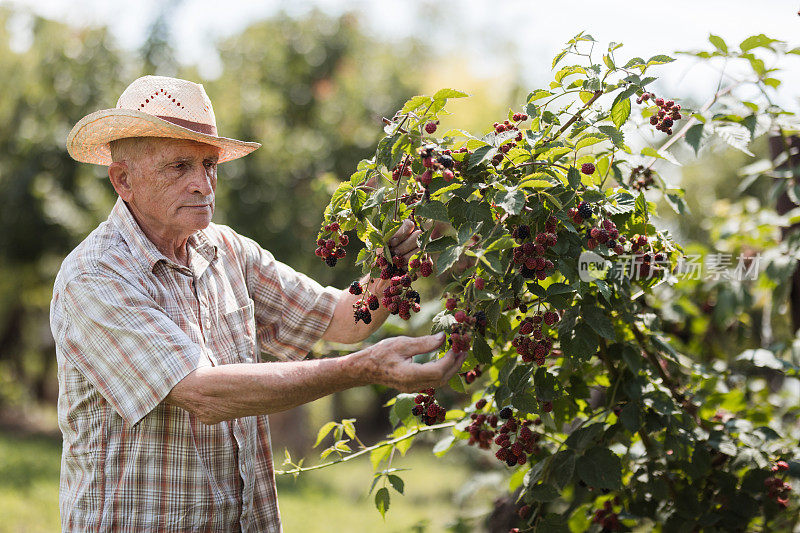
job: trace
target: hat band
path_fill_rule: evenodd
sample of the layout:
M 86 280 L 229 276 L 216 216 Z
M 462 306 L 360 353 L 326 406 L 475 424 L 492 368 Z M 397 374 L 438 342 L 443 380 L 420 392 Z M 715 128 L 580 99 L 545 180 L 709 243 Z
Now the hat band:
M 191 121 L 174 117 L 156 115 L 157 117 L 179 126 L 189 129 L 198 133 L 217 136 L 217 130 L 215 125 Z

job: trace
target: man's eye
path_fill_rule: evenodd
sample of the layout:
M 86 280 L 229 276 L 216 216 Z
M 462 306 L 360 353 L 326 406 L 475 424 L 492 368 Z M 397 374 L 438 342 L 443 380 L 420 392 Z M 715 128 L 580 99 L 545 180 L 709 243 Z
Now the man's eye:
M 206 168 L 210 169 L 215 168 L 216 168 L 216 163 L 212 161 L 206 161 L 205 164 Z
M 177 170 L 183 170 L 186 168 L 186 164 L 184 163 L 178 163 L 174 165 L 173 164 L 173 168 Z

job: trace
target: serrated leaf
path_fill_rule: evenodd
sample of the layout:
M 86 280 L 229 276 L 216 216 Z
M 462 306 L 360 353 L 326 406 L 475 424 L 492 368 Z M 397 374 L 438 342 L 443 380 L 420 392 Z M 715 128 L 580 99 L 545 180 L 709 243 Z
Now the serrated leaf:
M 581 315 L 585 322 L 597 333 L 603 337 L 611 340 L 615 340 L 616 336 L 612 322 L 608 316 L 598 307 L 590 306 L 582 307 L 582 313 Z
M 620 191 L 608 198 L 609 202 L 602 207 L 607 213 L 611 215 L 628 213 L 633 211 L 635 206 L 635 199 L 633 195 L 626 191 Z
M 616 490 L 621 488 L 621 463 L 619 457 L 610 450 L 602 447 L 595 447 L 590 449 L 582 456 L 577 459 L 576 470 L 580 478 L 588 485 L 596 489 L 603 489 Z
M 553 501 L 559 498 L 560 494 L 556 488 L 549 484 L 540 484 L 529 489 L 528 495 L 533 502 L 546 502 Z
M 422 95 L 418 95 L 411 98 L 405 103 L 403 107 L 400 111 L 401 114 L 407 113 L 415 110 L 424 105 L 429 105 L 432 101 L 431 97 Z
M 556 486 L 559 490 L 563 490 L 571 481 L 574 471 L 576 460 L 576 456 L 573 450 L 563 450 L 551 457 L 548 467 L 548 477 Z
M 468 97 L 468 94 L 451 88 L 443 88 L 436 92 L 433 96 L 434 100 L 440 100 L 454 98 L 461 98 Z
M 385 520 L 385 513 L 388 511 L 390 503 L 390 497 L 388 489 L 385 487 L 383 487 L 376 492 L 374 501 L 376 507 L 381 514 Z
M 525 193 L 515 187 L 506 191 L 502 191 L 496 195 L 495 200 L 496 205 L 504 210 L 510 215 L 515 215 L 519 214 L 525 205 L 526 199 Z
M 480 335 L 474 335 L 472 349 L 475 356 L 479 363 L 484 364 L 491 364 L 492 358 L 492 351 L 485 339 Z
M 604 141 L 608 139 L 605 135 L 603 135 L 596 133 L 589 133 L 582 136 L 575 145 L 575 149 L 578 150 Z
M 414 212 L 416 216 L 438 221 L 449 222 L 449 219 L 446 207 L 442 202 L 432 200 L 428 202 L 417 206 L 416 207 Z
M 743 40 L 740 44 L 740 48 L 743 53 L 754 48 L 762 47 L 770 49 L 774 48 L 770 45 L 778 40 L 770 38 L 763 34 L 756 35 L 751 36 Z
M 632 433 L 638 431 L 642 423 L 642 418 L 641 411 L 638 405 L 633 402 L 628 402 L 622 409 L 620 416 L 623 426 Z
M 318 432 L 317 438 L 315 443 L 312 447 L 317 447 L 322 441 L 330 432 L 332 430 L 337 426 L 336 422 L 331 421 L 322 426 Z
M 450 436 L 445 437 L 436 443 L 432 450 L 434 454 L 438 457 L 442 457 L 453 445 L 455 441 L 455 437 L 452 435 L 448 435 Z
M 723 54 L 728 54 L 728 49 L 727 45 L 724 40 L 720 37 L 712 34 L 710 34 L 708 38 L 709 42 L 719 51 Z
M 655 55 L 650 58 L 647 62 L 647 66 L 670 63 L 676 60 L 669 56 L 665 55 Z
M 342 424 L 344 428 L 345 433 L 350 439 L 355 439 L 356 433 L 354 425 L 355 419 L 343 419 Z
M 391 446 L 383 446 L 370 451 L 370 460 L 373 470 L 377 470 L 381 462 L 385 460 L 389 457 L 391 450 Z
M 562 51 L 556 55 L 552 63 L 552 64 L 551 68 L 555 68 L 556 66 L 567 53 L 567 49 Z
M 398 476 L 393 474 L 389 474 L 388 479 L 393 488 L 399 493 L 402 494 L 404 493 L 404 483 L 402 479 Z
M 626 122 L 631 112 L 631 106 L 630 97 L 624 92 L 617 96 L 611 108 L 611 118 L 618 130 Z
M 693 149 L 696 155 L 697 155 L 703 135 L 704 123 L 699 123 L 690 127 L 687 131 L 685 135 L 685 140 Z
M 624 137 L 622 133 L 616 128 L 612 126 L 608 125 L 602 125 L 597 127 L 601 132 L 607 135 L 615 146 L 622 149 L 626 149 L 627 148 L 624 141 Z
M 468 168 L 473 169 L 486 161 L 490 161 L 497 153 L 497 148 L 490 145 L 486 145 L 478 148 L 470 155 Z

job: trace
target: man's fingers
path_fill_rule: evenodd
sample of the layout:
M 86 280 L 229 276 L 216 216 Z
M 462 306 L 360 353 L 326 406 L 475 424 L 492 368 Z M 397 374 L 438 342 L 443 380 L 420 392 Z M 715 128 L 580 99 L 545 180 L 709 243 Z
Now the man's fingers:
M 469 352 L 461 352 L 459 353 L 449 350 L 443 357 L 437 360 L 419 365 L 419 378 L 434 383 L 445 384 L 459 371 L 464 360 L 465 360 Z
M 421 230 L 415 230 L 403 241 L 392 249 L 395 255 L 406 255 L 415 251 L 419 249 L 418 244 L 418 237 L 422 234 Z
M 445 339 L 445 335 L 443 331 L 434 335 L 430 335 L 410 338 L 407 338 L 404 343 L 404 347 L 407 354 L 411 356 L 430 352 L 439 348 L 443 343 Z
M 405 240 L 408 236 L 414 229 L 414 223 L 409 219 L 405 219 L 401 225 L 395 233 L 389 240 L 387 244 L 388 244 L 390 248 L 393 248 Z

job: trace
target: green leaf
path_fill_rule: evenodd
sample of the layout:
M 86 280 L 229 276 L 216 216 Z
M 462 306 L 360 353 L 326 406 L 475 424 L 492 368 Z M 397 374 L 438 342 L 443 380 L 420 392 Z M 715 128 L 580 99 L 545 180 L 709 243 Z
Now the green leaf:
M 455 441 L 455 437 L 452 435 L 450 435 L 445 437 L 436 443 L 432 450 L 434 454 L 438 457 L 442 457 L 453 445 Z
M 582 480 L 588 485 L 596 489 L 601 489 L 618 490 L 621 486 L 621 463 L 619 457 L 610 450 L 603 447 L 595 447 L 590 449 L 582 456 L 577 459 L 576 468 L 577 473 Z
M 655 55 L 650 58 L 647 62 L 647 66 L 670 63 L 676 60 L 669 56 L 665 55 Z
M 606 339 L 615 340 L 616 336 L 613 325 L 610 319 L 599 307 L 591 306 L 586 306 L 582 308 L 582 317 L 584 320 L 593 330 Z
M 442 252 L 436 260 L 437 275 L 441 275 L 454 265 L 461 255 L 461 246 L 451 246 Z
M 451 88 L 443 88 L 436 92 L 433 96 L 434 100 L 442 100 L 452 98 L 461 98 L 468 97 L 468 94 Z
M 573 475 L 576 462 L 576 456 L 573 450 L 563 450 L 551 457 L 548 467 L 549 477 L 559 490 L 563 490 L 570 482 Z
M 771 43 L 775 42 L 778 40 L 770 38 L 763 34 L 751 36 L 743 40 L 740 44 L 740 48 L 743 53 L 747 51 L 755 48 L 762 47 L 772 49 Z
M 575 150 L 578 150 L 598 143 L 607 140 L 607 137 L 604 135 L 596 133 L 587 133 L 581 137 L 576 144 Z
M 567 53 L 567 50 L 563 50 L 558 54 L 555 57 L 552 63 L 552 64 L 551 68 L 555 68 L 555 67 Z
M 485 339 L 480 335 L 475 335 L 473 339 L 473 344 L 472 349 L 475 356 L 479 363 L 484 364 L 491 364 L 492 360 L 492 351 Z
M 549 484 L 540 484 L 531 488 L 528 494 L 531 499 L 536 502 L 546 502 L 553 501 L 559 498 L 560 493 L 556 488 Z
M 497 154 L 497 148 L 490 145 L 486 145 L 478 148 L 470 155 L 468 169 L 473 169 L 484 162 L 489 161 Z
M 315 443 L 312 447 L 317 447 L 322 441 L 330 432 L 332 430 L 337 426 L 336 422 L 331 421 L 322 426 L 318 432 L 317 438 Z
M 510 215 L 516 215 L 520 213 L 526 202 L 526 197 L 523 191 L 516 188 L 512 188 L 507 191 L 500 192 L 495 198 L 496 205 L 504 210 Z
M 433 220 L 436 220 L 445 222 L 449 222 L 449 219 L 446 207 L 442 202 L 432 200 L 427 203 L 416 206 L 415 211 L 414 211 L 417 216 Z
M 568 170 L 568 174 L 567 176 L 569 184 L 571 188 L 576 189 L 580 186 L 581 182 L 581 175 L 576 167 L 570 166 Z
M 534 533 L 570 533 L 570 528 L 565 520 L 561 515 L 553 513 L 548 513 L 540 520 L 536 524 L 534 531 Z
M 453 237 L 449 236 L 445 236 L 430 242 L 426 247 L 426 252 L 432 253 L 441 252 L 453 246 L 457 246 L 457 241 Z
M 615 146 L 622 149 L 626 149 L 627 147 L 625 144 L 623 134 L 616 128 L 612 126 L 608 125 L 602 125 L 597 127 L 601 132 L 607 135 Z
M 619 94 L 612 105 L 611 112 L 611 118 L 617 128 L 620 129 L 627 120 L 631 112 L 631 106 L 630 97 L 626 91 Z
M 720 37 L 712 34 L 710 34 L 708 39 L 711 44 L 720 52 L 727 55 L 728 51 L 728 47 L 724 40 Z
M 393 474 L 389 474 L 388 479 L 393 488 L 399 493 L 403 495 L 404 489 L 404 483 L 402 479 L 398 476 Z M 388 509 L 388 504 L 387 507 Z
M 356 431 L 354 425 L 355 419 L 351 418 L 352 419 L 343 419 L 342 422 L 344 429 L 345 434 L 351 439 L 355 439 Z
M 608 198 L 609 202 L 603 207 L 606 212 L 611 215 L 628 213 L 633 211 L 635 207 L 635 198 L 629 191 L 621 190 Z
M 400 114 L 409 113 L 407 112 L 413 111 L 424 105 L 428 105 L 432 100 L 429 96 L 419 95 L 413 97 L 406 102 L 403 107 L 400 111 Z
M 696 156 L 699 150 L 700 144 L 703 137 L 703 133 L 704 123 L 699 123 L 690 127 L 687 131 L 685 135 L 685 140 L 693 149 Z
M 628 402 L 623 408 L 620 414 L 620 419 L 625 428 L 632 433 L 638 431 L 642 423 L 642 417 L 640 408 L 635 402 Z
M 370 451 L 370 460 L 373 470 L 377 470 L 381 462 L 385 460 L 389 457 L 391 450 L 391 446 L 383 446 Z
M 381 514 L 384 519 L 386 511 L 388 511 L 390 503 L 390 497 L 388 489 L 385 486 L 376 492 L 375 497 L 375 505 L 378 510 Z

